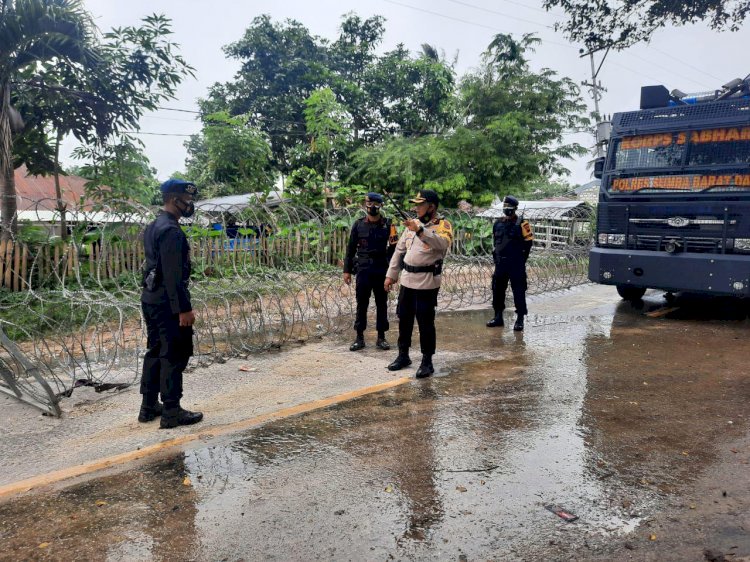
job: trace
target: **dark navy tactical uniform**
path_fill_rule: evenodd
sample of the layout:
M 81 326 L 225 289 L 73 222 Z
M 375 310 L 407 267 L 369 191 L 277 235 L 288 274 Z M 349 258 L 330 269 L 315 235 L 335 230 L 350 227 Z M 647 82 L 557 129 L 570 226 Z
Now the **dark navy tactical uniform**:
M 188 240 L 175 216 L 163 210 L 145 230 L 144 241 L 146 259 L 141 304 L 147 328 L 147 342 L 148 350 L 145 356 L 140 391 L 145 396 L 157 396 L 160 392 L 165 409 L 178 407 L 182 394 L 182 384 L 183 372 L 193 354 L 193 327 L 180 327 L 179 322 L 179 313 L 192 311 L 192 306 L 188 286 L 191 268 Z
M 505 296 L 509 281 L 512 289 L 517 316 L 522 317 L 528 314 L 525 295 L 527 288 L 526 262 L 529 256 L 533 243 L 533 236 L 529 222 L 514 215 L 503 220 L 497 220 L 493 226 L 494 249 L 493 254 L 495 269 L 492 279 L 493 307 L 497 319 L 501 318 L 505 305 Z
M 357 308 L 354 328 L 359 335 L 367 328 L 367 311 L 371 294 L 374 294 L 376 309 L 376 328 L 380 336 L 390 329 L 387 313 L 387 293 L 384 289 L 385 276 L 398 239 L 396 229 L 389 219 L 381 216 L 377 222 L 368 221 L 366 217 L 357 220 L 353 226 L 351 231 L 344 263 L 344 273 L 356 273 L 356 296 Z

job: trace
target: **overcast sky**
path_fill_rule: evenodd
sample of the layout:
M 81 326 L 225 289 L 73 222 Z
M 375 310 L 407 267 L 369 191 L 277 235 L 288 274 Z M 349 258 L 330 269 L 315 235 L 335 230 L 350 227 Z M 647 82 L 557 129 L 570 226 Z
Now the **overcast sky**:
M 235 0 L 85 0 L 102 32 L 117 26 L 136 25 L 143 16 L 160 12 L 173 20 L 174 40 L 181 45 L 181 53 L 196 70 L 196 79 L 189 79 L 180 86 L 176 99 L 164 105 L 170 108 L 196 110 L 196 98 L 203 97 L 212 83 L 231 80 L 238 69 L 238 64 L 223 57 L 222 46 L 239 39 L 254 17 L 267 12 L 275 20 L 296 19 L 316 35 L 334 39 L 343 14 L 352 11 L 364 18 L 374 15 L 386 17 L 384 42 L 379 49 L 387 52 L 400 42 L 415 53 L 423 42 L 438 46 L 450 60 L 457 56 L 458 75 L 477 65 L 480 55 L 496 33 L 537 33 L 544 43 L 531 58 L 533 68 L 548 67 L 579 82 L 592 78 L 589 59 L 579 57 L 579 46 L 572 44 L 550 27 L 563 16 L 543 11 L 540 0 L 318 0 Z M 648 45 L 640 45 L 621 53 L 609 53 L 598 77 L 606 89 L 600 109 L 606 114 L 638 108 L 641 85 L 661 84 L 687 92 L 712 90 L 736 77 L 743 77 L 750 73 L 750 64 L 742 63 L 750 38 L 747 26 L 735 33 L 716 33 L 702 25 L 659 30 Z M 186 137 L 141 134 L 148 155 L 161 180 L 184 168 Z M 199 123 L 188 113 L 160 110 L 141 119 L 142 132 L 186 136 L 200 130 Z M 591 179 L 584 159 L 568 163 L 572 183 L 583 183 Z M 584 134 L 566 138 L 590 146 L 593 141 Z M 591 106 L 591 98 L 586 91 L 585 97 Z

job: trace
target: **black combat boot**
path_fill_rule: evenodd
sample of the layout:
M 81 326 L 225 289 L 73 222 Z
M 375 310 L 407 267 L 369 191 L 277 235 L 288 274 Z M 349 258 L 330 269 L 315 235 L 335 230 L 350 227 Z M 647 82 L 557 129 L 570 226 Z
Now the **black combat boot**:
M 382 350 L 388 350 L 390 349 L 390 345 L 385 338 L 385 333 L 379 333 L 378 336 L 376 343 L 376 347 Z
M 409 356 L 408 349 L 400 349 L 397 357 L 392 363 L 387 366 L 390 371 L 395 371 L 400 370 L 412 364 L 412 362 Z
M 362 349 L 366 346 L 363 333 L 357 333 L 357 336 L 354 342 L 350 346 L 350 351 L 357 351 Z
M 434 372 L 434 367 L 432 363 L 432 356 L 428 355 L 423 355 L 420 365 L 416 373 L 416 378 L 423 378 L 431 376 Z
M 524 329 L 524 315 L 518 315 L 514 325 L 513 328 L 514 331 L 523 331 Z
M 163 408 L 162 404 L 158 402 L 158 395 L 154 396 L 148 395 L 143 395 L 142 403 L 138 418 L 139 423 L 147 423 L 155 420 L 157 417 L 162 415 Z
M 486 323 L 487 328 L 488 327 L 503 327 L 504 325 L 503 315 L 502 312 L 500 312 L 495 314 L 495 317 Z
M 168 429 L 183 425 L 191 425 L 200 422 L 203 418 L 203 413 L 199 412 L 193 412 L 183 409 L 179 405 L 176 407 L 165 407 L 162 414 L 160 425 L 160 429 Z

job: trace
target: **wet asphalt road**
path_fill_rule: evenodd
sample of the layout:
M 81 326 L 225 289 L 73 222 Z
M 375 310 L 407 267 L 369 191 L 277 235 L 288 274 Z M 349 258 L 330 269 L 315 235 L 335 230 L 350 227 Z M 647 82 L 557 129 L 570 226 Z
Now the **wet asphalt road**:
M 689 493 L 691 481 L 710 469 L 722 444 L 745 435 L 750 414 L 745 344 L 750 324 L 739 302 L 686 300 L 672 313 L 654 319 L 643 313 L 664 308 L 660 294 L 649 295 L 641 308 L 618 301 L 613 289 L 589 287 L 535 303 L 524 334 L 485 328 L 486 310 L 439 315 L 438 376 L 204 444 L 168 457 L 54 491 L 29 495 L 0 504 L 0 560 L 412 560 L 516 560 L 620 558 L 614 548 L 677 497 Z M 544 508 L 553 503 L 580 517 L 569 524 Z

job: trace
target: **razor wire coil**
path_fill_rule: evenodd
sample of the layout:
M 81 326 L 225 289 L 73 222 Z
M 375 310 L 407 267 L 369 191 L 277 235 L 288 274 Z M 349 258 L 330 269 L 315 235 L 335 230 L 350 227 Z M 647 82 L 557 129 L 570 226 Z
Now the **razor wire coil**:
M 0 329 L 17 348 L 15 352 L 0 344 L 0 391 L 48 404 L 80 385 L 130 385 L 138 378 L 140 361 L 145 347 L 145 331 L 140 309 L 143 255 L 143 228 L 156 217 L 156 209 L 119 201 L 92 209 L 69 209 L 66 213 L 68 237 L 59 236 L 62 219 L 54 201 L 38 201 L 21 207 L 30 223 L 22 224 L 17 237 L 0 243 Z M 354 310 L 353 288 L 342 284 L 341 267 L 351 227 L 363 212 L 355 207 L 319 211 L 289 202 L 273 206 L 258 203 L 242 208 L 231 206 L 202 209 L 199 201 L 196 215 L 182 225 L 191 244 L 192 272 L 190 290 L 196 315 L 194 364 L 202 365 L 348 329 Z M 573 211 L 551 208 L 528 218 L 536 234 L 535 245 L 528 263 L 529 295 L 566 288 L 585 282 L 592 227 L 592 213 L 589 207 L 575 207 Z M 490 281 L 493 270 L 492 220 L 464 211 L 448 210 L 441 213 L 453 224 L 454 242 L 445 261 L 438 309 L 448 310 L 486 303 L 491 299 Z M 38 368 L 40 375 L 31 378 L 17 356 L 20 351 Z M 40 379 L 52 389 L 48 393 Z

